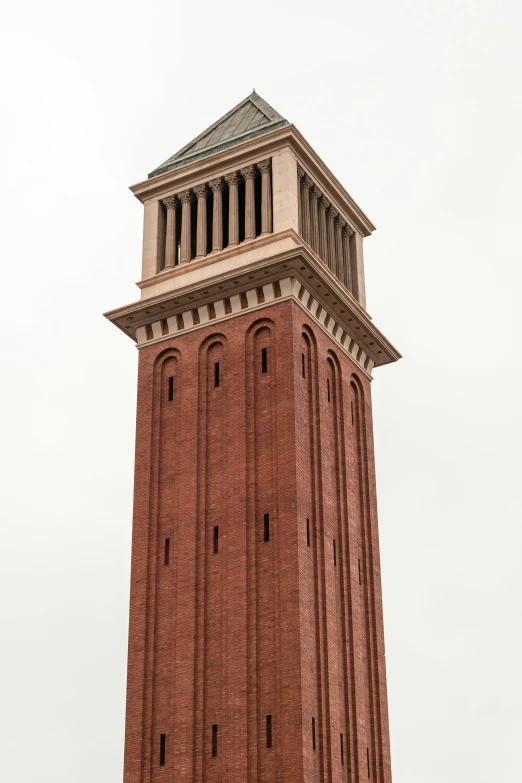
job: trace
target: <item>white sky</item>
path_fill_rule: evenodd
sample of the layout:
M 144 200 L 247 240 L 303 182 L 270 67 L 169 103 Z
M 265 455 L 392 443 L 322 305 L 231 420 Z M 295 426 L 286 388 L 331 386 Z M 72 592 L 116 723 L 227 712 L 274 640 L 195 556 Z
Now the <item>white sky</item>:
M 522 175 L 521 4 L 513 0 L 368 1 L 231 3 L 93 0 L 88 4 L 28 1 L 4 6 L 0 36 L 2 182 L 0 212 L 2 223 L 1 394 L 0 693 L 1 778 L 9 783 L 111 783 L 121 779 L 123 741 L 137 353 L 131 341 L 101 317 L 101 312 L 137 299 L 141 257 L 142 208 L 127 189 L 255 89 L 299 129 L 379 228 L 365 243 L 368 307 L 376 323 L 405 356 L 398 364 L 376 370 L 373 388 L 393 770 L 396 783 L 501 783 L 519 780 L 522 726 L 521 647 L 520 403 L 522 374 L 516 306 L 522 285 L 520 237 Z

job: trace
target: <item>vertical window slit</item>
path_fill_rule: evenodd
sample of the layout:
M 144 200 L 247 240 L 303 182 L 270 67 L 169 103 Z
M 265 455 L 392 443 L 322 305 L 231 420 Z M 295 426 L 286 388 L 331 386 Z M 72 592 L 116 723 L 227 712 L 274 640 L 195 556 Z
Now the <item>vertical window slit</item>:
M 359 582 L 360 586 L 362 584 L 361 575 L 361 562 L 359 558 L 358 560 L 358 574 Z
M 267 353 L 267 349 L 268 348 L 264 347 L 261 352 L 261 369 L 262 373 L 267 373 L 268 368 Z
M 169 565 L 170 553 L 170 538 L 166 538 L 165 540 L 164 553 L 164 563 L 166 566 Z
M 214 365 L 214 387 L 219 387 L 220 385 L 220 366 L 218 361 Z
M 351 420 L 352 426 L 354 423 L 354 410 L 353 401 L 351 401 Z
M 270 540 L 270 525 L 269 514 L 267 513 L 265 514 L 264 515 L 264 541 L 267 542 Z
M 166 738 L 166 735 L 161 733 L 160 738 L 160 742 L 159 765 L 164 767 L 165 763 Z
M 371 776 L 370 773 L 370 754 L 368 746 L 367 748 L 367 772 L 369 780 Z
M 302 353 L 302 377 L 305 378 L 305 355 L 306 354 Z
M 174 396 L 174 378 L 175 377 L 171 376 L 168 379 L 168 401 L 172 401 Z
M 266 719 L 266 747 L 271 749 L 272 745 L 272 716 L 267 714 Z
M 344 738 L 342 733 L 340 733 L 340 745 L 341 765 L 345 766 L 344 765 Z
M 316 741 L 315 722 L 315 717 L 312 717 L 312 748 L 315 752 L 316 748 Z
M 213 723 L 212 728 L 212 757 L 216 757 L 218 752 L 218 725 Z
M 335 568 L 337 564 L 336 549 L 336 541 L 334 538 L 333 543 L 333 554 L 334 566 Z
M 213 545 L 213 550 L 214 554 L 218 553 L 219 549 L 219 528 L 218 526 L 214 526 Z
M 309 548 L 310 544 L 310 525 L 309 518 L 307 518 L 306 521 L 306 533 L 307 545 Z
M 330 380 L 328 377 L 327 382 L 327 397 L 329 404 L 330 402 Z

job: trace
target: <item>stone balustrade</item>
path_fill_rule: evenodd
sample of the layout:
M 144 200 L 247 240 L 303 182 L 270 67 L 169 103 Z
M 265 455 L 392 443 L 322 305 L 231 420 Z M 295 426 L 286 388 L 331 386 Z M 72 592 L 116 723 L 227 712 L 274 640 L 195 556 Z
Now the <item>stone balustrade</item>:
M 185 264 L 244 242 L 252 241 L 258 236 L 271 233 L 273 229 L 271 159 L 267 159 L 238 171 L 229 173 L 162 199 L 162 203 L 166 212 L 164 264 L 158 271 Z
M 355 259 L 351 257 L 357 252 L 350 238 L 355 236 L 355 232 L 348 222 L 321 191 L 299 164 L 297 168 L 298 180 L 299 220 L 299 231 L 304 240 L 327 266 L 346 288 L 358 298 L 356 286 L 352 285 L 352 269 Z

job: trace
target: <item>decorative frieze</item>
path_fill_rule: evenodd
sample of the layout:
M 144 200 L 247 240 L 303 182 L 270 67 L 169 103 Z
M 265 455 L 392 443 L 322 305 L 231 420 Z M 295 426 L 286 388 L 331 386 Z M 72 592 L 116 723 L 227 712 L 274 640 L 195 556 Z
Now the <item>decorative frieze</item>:
M 139 347 L 205 326 L 212 321 L 218 321 L 233 317 L 243 311 L 257 309 L 268 306 L 276 300 L 293 299 L 334 341 L 360 368 L 370 378 L 374 363 L 372 359 L 355 340 L 331 314 L 296 277 L 286 277 L 279 280 L 222 298 L 200 306 L 191 308 L 166 318 L 158 320 L 136 329 L 136 338 Z

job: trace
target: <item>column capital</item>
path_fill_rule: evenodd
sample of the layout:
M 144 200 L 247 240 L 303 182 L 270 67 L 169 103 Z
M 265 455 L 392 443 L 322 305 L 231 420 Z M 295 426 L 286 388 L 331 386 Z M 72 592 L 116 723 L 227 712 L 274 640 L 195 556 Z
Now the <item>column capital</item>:
M 193 202 L 194 198 L 192 190 L 189 189 L 179 194 L 179 199 L 182 204 L 189 204 Z
M 320 207 L 326 211 L 329 209 L 331 205 L 328 199 L 323 195 L 322 195 L 319 201 L 319 203 Z
M 321 192 L 314 183 L 310 191 L 310 195 L 312 199 L 319 200 L 321 197 Z
M 335 220 L 338 216 L 339 214 L 337 210 L 331 205 L 330 205 L 327 210 L 327 215 L 329 219 Z
M 166 210 L 176 208 L 179 204 L 179 200 L 177 196 L 176 195 L 172 195 L 167 197 L 162 200 L 163 205 L 168 209 Z
M 237 172 L 232 172 L 228 174 L 226 174 L 224 178 L 229 187 L 232 185 L 239 185 L 240 179 L 240 177 L 239 172 L 235 171 Z
M 258 170 L 262 173 L 260 174 L 269 173 L 270 173 L 271 169 L 271 160 L 270 158 L 265 160 L 258 163 L 257 166 Z
M 300 166 L 298 162 L 297 167 L 297 175 L 300 180 L 304 178 L 305 177 L 305 173 L 301 166 Z
M 206 184 L 202 184 L 194 187 L 193 190 L 195 194 L 198 199 L 205 198 L 206 198 L 209 192 L 208 186 Z
M 257 175 L 257 170 L 254 165 L 250 165 L 243 169 L 241 169 L 241 173 L 242 177 L 246 180 L 255 179 Z
M 306 190 L 310 190 L 313 186 L 314 184 L 310 178 L 306 173 L 303 178 L 301 180 L 301 187 L 305 189 Z
M 342 229 L 345 223 L 344 218 L 339 214 L 338 213 L 335 219 L 336 226 L 337 226 L 341 229 Z
M 214 192 L 218 191 L 221 192 L 223 191 L 225 187 L 225 183 L 223 177 L 219 177 L 217 178 L 208 182 L 208 184 L 212 191 Z
M 352 228 L 350 227 L 348 223 L 345 222 L 343 226 L 342 227 L 342 232 L 343 236 L 348 236 L 348 237 L 352 236 L 354 232 Z

